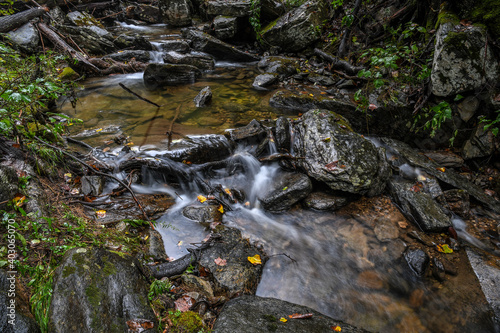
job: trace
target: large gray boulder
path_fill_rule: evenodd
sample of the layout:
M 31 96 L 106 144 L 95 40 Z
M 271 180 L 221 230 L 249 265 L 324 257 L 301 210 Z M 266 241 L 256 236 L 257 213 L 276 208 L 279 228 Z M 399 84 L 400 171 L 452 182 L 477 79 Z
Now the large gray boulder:
M 231 155 L 233 150 L 233 145 L 225 136 L 213 134 L 209 135 L 189 136 L 184 138 L 171 144 L 170 149 L 160 157 L 166 157 L 172 160 L 181 162 L 184 161 L 188 161 L 194 164 L 206 163 L 207 162 L 223 160 Z
M 284 15 L 272 22 L 262 30 L 262 37 L 265 42 L 264 45 L 271 46 L 277 46 L 286 52 L 296 52 L 302 50 L 316 41 L 320 38 L 320 33 L 314 28 L 322 25 L 322 23 L 327 17 L 328 10 L 325 2 L 320 0 L 316 1 L 310 1 Z
M 231 39 L 236 36 L 238 26 L 236 17 L 226 16 L 220 15 L 215 17 L 213 21 L 213 29 L 216 37 L 223 40 Z
M 251 12 L 251 0 L 210 0 L 206 2 L 206 13 L 209 15 L 219 15 L 237 17 L 243 17 L 248 16 Z
M 192 5 L 190 0 L 160 0 L 159 4 L 160 12 L 164 22 L 170 25 L 179 27 L 191 25 L 192 21 Z
M 175 51 L 171 51 L 164 54 L 163 58 L 165 62 L 176 64 L 185 64 L 194 66 L 201 70 L 211 70 L 215 68 L 215 60 L 211 56 L 203 54 L 196 53 L 192 54 L 183 54 Z
M 473 90 L 479 88 L 487 82 L 491 82 L 497 80 L 499 67 L 498 62 L 491 49 L 488 45 L 487 34 L 484 28 L 479 26 L 463 27 L 452 22 L 447 22 L 440 26 L 436 35 L 436 42 L 431 76 L 432 92 L 434 95 L 446 97 Z
M 27 23 L 17 29 L 12 31 L 7 34 L 11 42 L 16 46 L 23 52 L 31 53 L 35 52 L 40 40 L 39 35 L 37 30 L 32 23 Z
M 184 38 L 190 39 L 192 42 L 192 48 L 198 51 L 204 52 L 213 55 L 216 59 L 221 60 L 248 62 L 258 61 L 260 57 L 238 50 L 233 46 L 218 39 L 208 34 L 198 30 L 192 29 L 187 29 L 182 32 Z
M 105 30 L 97 27 L 80 26 L 62 25 L 64 26 L 59 26 L 59 30 L 66 34 L 70 36 L 79 47 L 85 50 L 89 53 L 93 55 L 101 55 L 113 52 L 117 50 L 117 48 L 113 41 L 113 37 L 109 34 L 102 34 L 96 31 Z
M 329 111 L 316 109 L 309 111 L 303 115 L 301 119 L 294 127 L 293 151 L 298 159 L 294 162 L 298 168 L 306 172 L 310 177 L 326 184 L 332 189 L 352 193 L 372 196 L 380 194 L 384 190 L 386 182 L 391 173 L 389 165 L 385 158 L 384 151 L 376 147 L 362 136 L 352 131 L 346 119 L 339 115 Z
M 0 317 L 0 332 L 5 333 L 37 333 L 41 332 L 39 327 L 33 316 L 29 311 L 29 304 L 20 297 L 19 297 L 19 289 L 16 290 L 16 281 L 18 278 L 15 274 L 11 274 L 0 268 L 0 313 L 2 314 Z
M 163 86 L 171 86 L 175 85 L 193 83 L 201 74 L 199 69 L 191 65 L 175 64 L 167 64 L 151 63 L 146 67 L 143 78 L 145 85 L 150 89 L 157 88 Z
M 289 332 L 302 332 L 315 333 L 334 332 L 336 326 L 340 327 L 341 331 L 351 333 L 366 331 L 326 316 L 310 308 L 278 299 L 244 295 L 234 299 L 225 304 L 220 314 L 215 323 L 213 333 L 231 333 L 240 332 L 251 333 L 274 332 L 282 333 Z M 290 319 L 288 316 L 293 314 L 312 314 L 311 318 L 307 319 Z M 286 318 L 286 322 L 280 321 L 280 318 Z
M 281 78 L 285 78 L 295 74 L 300 71 L 300 59 L 296 58 L 285 57 L 279 56 L 266 56 L 260 60 L 258 64 L 258 68 L 264 73 L 277 74 Z
M 156 332 L 156 318 L 148 302 L 148 291 L 147 284 L 140 272 L 138 261 L 130 257 L 122 257 L 105 249 L 95 248 L 91 249 L 81 248 L 74 248 L 66 253 L 61 264 L 56 270 L 54 282 L 53 294 L 49 312 L 49 331 L 54 333 L 81 332 L 126 332 L 128 328 L 127 321 L 141 319 L 150 320 L 155 328 L 143 332 Z

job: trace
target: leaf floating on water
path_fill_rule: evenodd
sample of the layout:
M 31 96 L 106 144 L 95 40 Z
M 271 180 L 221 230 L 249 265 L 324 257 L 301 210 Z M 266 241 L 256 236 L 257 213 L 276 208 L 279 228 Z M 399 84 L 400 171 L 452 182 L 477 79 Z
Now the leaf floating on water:
M 219 257 L 215 259 L 214 260 L 215 264 L 219 266 L 223 266 L 227 265 L 227 261 L 226 259 L 222 259 Z
M 287 321 L 287 319 L 283 317 L 281 317 L 280 320 L 281 322 L 286 323 Z
M 261 258 L 259 254 L 257 254 L 251 257 L 247 257 L 248 261 L 254 265 L 257 265 L 262 264 Z
M 106 211 L 104 210 L 98 210 L 97 212 L 96 210 L 96 215 L 98 218 L 102 218 L 106 217 Z
M 439 171 L 444 172 L 445 172 L 445 168 L 444 167 L 435 168 Z
M 222 205 L 221 203 L 218 209 L 219 212 L 223 214 L 224 213 L 224 209 Z
M 447 244 L 441 244 L 437 245 L 437 250 L 442 253 L 450 254 L 454 252 L 453 251 Z
M 308 319 L 313 317 L 313 315 L 312 313 L 308 313 L 304 314 L 295 313 L 291 315 L 289 315 L 289 318 L 294 319 Z
M 228 195 L 232 195 L 232 193 L 230 189 L 229 188 L 225 188 L 224 190 Z
M 331 326 L 331 329 L 335 331 L 336 332 L 341 332 L 341 327 L 337 325 L 338 326 Z
M 200 203 L 202 203 L 206 201 L 207 199 L 206 197 L 202 195 L 198 195 L 197 198 Z

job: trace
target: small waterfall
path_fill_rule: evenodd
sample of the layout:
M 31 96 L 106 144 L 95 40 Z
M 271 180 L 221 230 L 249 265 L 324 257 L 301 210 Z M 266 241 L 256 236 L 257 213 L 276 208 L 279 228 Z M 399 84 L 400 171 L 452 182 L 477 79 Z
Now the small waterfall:
M 157 42 L 151 42 L 151 43 L 156 49 L 156 51 L 150 51 L 150 57 L 152 62 L 155 63 L 164 63 L 163 54 L 164 53 L 163 48 L 161 43 Z

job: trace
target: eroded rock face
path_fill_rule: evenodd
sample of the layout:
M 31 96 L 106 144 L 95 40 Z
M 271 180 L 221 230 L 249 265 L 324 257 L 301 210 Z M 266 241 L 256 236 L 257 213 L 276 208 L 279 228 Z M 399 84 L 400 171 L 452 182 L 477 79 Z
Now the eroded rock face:
M 133 58 L 134 58 L 138 61 L 143 62 L 145 63 L 150 62 L 151 58 L 150 52 L 142 50 L 126 50 L 124 51 L 110 54 L 105 56 L 104 58 L 110 58 L 114 60 L 122 62 L 129 61 Z
M 145 70 L 143 79 L 146 86 L 150 89 L 158 88 L 162 86 L 169 86 L 181 84 L 193 83 L 201 74 L 199 69 L 191 65 L 175 64 L 166 64 L 150 63 Z
M 484 28 L 477 26 L 463 27 L 449 22 L 441 25 L 438 30 L 436 37 L 436 41 L 434 57 L 431 76 L 432 94 L 445 97 L 472 90 L 479 88 L 488 81 L 493 81 L 497 80 L 498 72 L 498 61 L 495 57 L 491 49 L 487 45 L 487 35 Z
M 172 144 L 169 151 L 162 155 L 162 157 L 167 157 L 175 161 L 181 162 L 185 160 L 195 164 L 221 160 L 230 156 L 233 150 L 233 145 L 224 135 L 201 135 L 199 136 L 190 136 L 183 139 Z
M 293 149 L 297 158 L 296 166 L 306 172 L 310 177 L 326 184 L 332 189 L 352 193 L 373 196 L 381 193 L 385 189 L 385 184 L 391 173 L 384 152 L 360 135 L 352 131 L 347 120 L 339 115 L 325 110 L 311 110 L 303 115 L 301 121 L 294 126 L 295 133 L 293 143 Z
M 210 0 L 212 1 L 207 1 L 206 6 L 207 6 L 206 11 L 208 15 L 220 15 L 236 17 L 241 17 L 248 16 L 251 12 L 251 0 Z
M 265 56 L 258 64 L 259 69 L 264 72 L 269 74 L 278 74 L 280 78 L 285 78 L 292 75 L 297 73 L 299 71 L 300 67 L 299 59 L 295 58 L 291 58 L 278 56 Z
M 199 264 L 211 273 L 216 285 L 216 290 L 227 292 L 231 296 L 238 294 L 254 294 L 260 279 L 265 259 L 264 254 L 245 239 L 243 239 L 239 230 L 232 228 L 226 228 L 216 234 L 222 239 L 203 251 Z M 258 254 L 260 255 L 262 259 L 262 264 L 254 265 L 249 262 L 247 258 Z M 217 265 L 214 260 L 218 258 L 227 260 L 227 264 L 223 266 Z
M 313 28 L 320 25 L 325 18 L 328 11 L 324 2 L 320 1 L 310 1 L 282 16 L 270 24 L 262 30 L 262 38 L 266 41 L 265 45 L 273 46 L 277 46 L 286 52 L 296 52 L 305 48 L 313 43 L 320 38 L 320 34 Z
M 237 17 L 224 16 L 220 15 L 215 18 L 213 22 L 213 26 L 214 32 L 216 37 L 222 40 L 230 39 L 235 37 L 238 28 L 237 21 Z
M 184 54 L 174 51 L 170 51 L 164 55 L 164 61 L 169 63 L 176 64 L 185 64 L 189 65 L 194 66 L 201 70 L 210 70 L 214 69 L 215 65 L 215 61 L 212 57 L 208 55 L 198 54 Z
M 272 298 L 266 298 L 246 295 L 234 299 L 226 303 L 215 324 L 213 331 L 217 333 L 226 333 L 243 332 L 250 333 L 275 332 L 305 332 L 314 333 L 333 332 L 336 326 L 341 327 L 342 332 L 367 332 L 363 330 L 321 314 L 308 307 Z M 312 317 L 308 319 L 299 319 L 289 320 L 285 323 L 278 320 L 285 315 L 297 313 L 303 314 L 311 313 Z
M 260 200 L 264 208 L 269 211 L 278 212 L 284 211 L 290 209 L 294 204 L 303 199 L 312 191 L 312 183 L 307 175 L 298 173 L 282 173 L 275 177 L 274 178 L 273 182 L 266 192 L 262 196 Z
M 146 330 L 145 332 L 156 332 L 156 318 L 148 303 L 147 286 L 138 268 L 139 263 L 130 257 L 125 258 L 104 249 L 94 248 L 95 249 L 75 248 L 67 252 L 61 264 L 57 269 L 54 281 L 54 289 L 49 312 L 49 332 L 126 332 L 128 329 L 127 320 L 144 319 L 154 322 L 155 329 Z
M 161 0 L 159 3 L 160 12 L 164 22 L 173 26 L 186 26 L 191 25 L 192 21 L 192 17 L 191 2 L 188 0 Z

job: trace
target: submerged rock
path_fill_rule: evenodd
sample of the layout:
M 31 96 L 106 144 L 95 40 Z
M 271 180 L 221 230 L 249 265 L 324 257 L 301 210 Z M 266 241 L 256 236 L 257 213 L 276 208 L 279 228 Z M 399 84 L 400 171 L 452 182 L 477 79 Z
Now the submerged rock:
M 184 208 L 183 213 L 185 217 L 190 219 L 201 223 L 210 222 L 220 222 L 222 218 L 222 214 L 218 209 L 218 205 L 192 205 Z
M 420 249 L 408 248 L 404 253 L 404 257 L 409 266 L 414 273 L 419 277 L 423 277 L 426 271 L 429 266 L 429 261 L 430 261 L 429 257 L 426 252 Z
M 393 198 L 399 205 L 403 213 L 409 220 L 413 221 L 424 231 L 438 232 L 446 229 L 452 225 L 451 220 L 444 212 L 440 205 L 436 202 L 430 194 L 421 191 L 419 187 L 414 187 L 415 183 L 398 178 L 394 178 L 389 181 L 389 190 Z
M 83 176 L 81 179 L 81 189 L 83 194 L 89 196 L 97 196 L 101 194 L 103 189 L 104 183 L 104 179 L 100 176 Z
M 252 85 L 252 86 L 257 89 L 262 90 L 278 81 L 278 75 L 276 74 L 262 74 L 255 77 L 253 84 Z
M 432 93 L 437 96 L 453 96 L 459 93 L 478 89 L 488 81 L 493 82 L 497 80 L 498 72 L 498 61 L 495 57 L 491 48 L 488 46 L 486 30 L 482 27 L 478 26 L 472 26 L 462 29 L 462 26 L 456 25 L 452 22 L 447 22 L 440 26 L 436 35 L 436 40 L 431 77 Z
M 314 192 L 307 196 L 304 201 L 305 207 L 315 209 L 317 210 L 332 211 L 336 210 L 348 204 L 350 200 L 345 196 L 335 195 L 322 192 Z
M 273 46 L 277 46 L 281 48 L 286 52 L 296 52 L 305 48 L 313 43 L 320 38 L 320 33 L 313 28 L 321 25 L 328 12 L 325 3 L 321 1 L 309 1 L 272 22 L 261 31 L 262 37 L 266 42 L 265 45 Z
M 164 61 L 169 63 L 176 64 L 185 64 L 194 66 L 201 70 L 210 70 L 214 69 L 215 65 L 215 61 L 212 56 L 201 54 L 184 54 L 173 51 L 165 53 L 163 57 Z
M 384 190 L 385 184 L 391 173 L 389 166 L 385 158 L 384 152 L 360 135 L 352 131 L 346 119 L 332 112 L 324 110 L 311 110 L 304 114 L 301 119 L 294 127 L 293 149 L 297 158 L 294 162 L 297 167 L 305 172 L 312 178 L 324 183 L 334 190 L 371 196 L 379 194 Z
M 212 97 L 212 92 L 209 86 L 208 86 L 204 88 L 203 88 L 194 99 L 195 106 L 198 107 L 203 107 L 207 105 L 211 101 Z
M 233 46 L 222 41 L 208 34 L 198 30 L 192 29 L 187 29 L 182 31 L 184 38 L 192 40 L 192 45 L 193 49 L 213 55 L 216 59 L 234 61 L 249 62 L 258 61 L 260 57 L 238 50 Z
M 226 303 L 215 323 L 213 333 L 229 333 L 242 332 L 249 333 L 278 332 L 282 333 L 289 332 L 302 332 L 315 333 L 334 332 L 336 326 L 340 327 L 341 331 L 349 333 L 362 332 L 366 331 L 350 325 L 322 314 L 308 307 L 273 298 L 267 298 L 245 295 L 234 299 Z M 311 318 L 307 319 L 289 319 L 288 316 L 293 314 L 312 314 Z M 289 321 L 283 322 L 279 320 L 284 317 Z
M 264 194 L 260 197 L 260 201 L 264 209 L 275 212 L 281 212 L 290 209 L 293 205 L 306 197 L 312 191 L 312 183 L 307 175 L 299 173 L 282 173 L 273 178 L 273 183 L 268 188 Z
M 155 328 L 143 332 L 151 332 L 156 331 L 156 318 L 148 302 L 148 290 L 147 285 L 138 268 L 140 264 L 132 258 L 127 256 L 123 258 L 119 255 L 103 249 L 95 248 L 91 249 L 75 248 L 68 251 L 56 271 L 54 281 L 53 294 L 49 312 L 49 331 L 57 333 L 76 332 L 126 332 L 128 328 L 127 321 L 131 320 L 144 319 L 151 321 Z
M 239 294 L 254 294 L 261 277 L 263 267 L 265 263 L 264 253 L 249 243 L 248 239 L 243 239 L 239 230 L 226 227 L 215 235 L 221 239 L 208 248 L 203 250 L 199 264 L 211 274 L 215 283 L 216 291 L 228 293 L 230 297 Z M 252 257 L 258 254 L 261 258 L 262 264 L 253 265 L 247 258 Z M 225 266 L 217 265 L 215 261 L 218 257 L 227 261 Z
M 187 0 L 160 0 L 159 4 L 160 12 L 164 22 L 170 25 L 179 27 L 191 25 L 192 19 L 191 1 Z
M 202 75 L 199 69 L 191 65 L 171 64 L 167 64 L 149 63 L 145 70 L 143 79 L 146 86 L 150 89 L 154 89 L 163 86 L 171 86 L 181 84 L 186 84 L 195 82 L 198 77 Z

